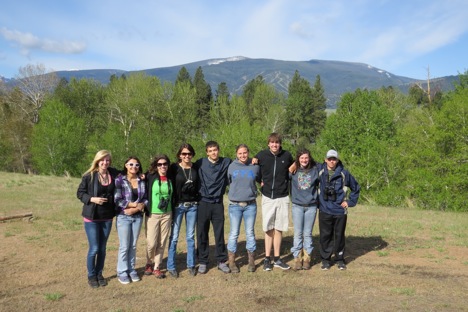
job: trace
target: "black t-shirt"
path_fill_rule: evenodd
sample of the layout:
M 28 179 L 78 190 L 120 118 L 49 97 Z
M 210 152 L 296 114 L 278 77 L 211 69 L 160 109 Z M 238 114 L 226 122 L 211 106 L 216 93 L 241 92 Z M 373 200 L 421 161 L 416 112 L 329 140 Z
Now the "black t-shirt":
M 179 163 L 171 164 L 171 169 L 173 180 L 175 187 L 175 199 L 176 203 L 185 202 L 194 202 L 199 200 L 199 182 L 198 169 L 194 163 L 191 168 L 187 169 L 182 168 Z

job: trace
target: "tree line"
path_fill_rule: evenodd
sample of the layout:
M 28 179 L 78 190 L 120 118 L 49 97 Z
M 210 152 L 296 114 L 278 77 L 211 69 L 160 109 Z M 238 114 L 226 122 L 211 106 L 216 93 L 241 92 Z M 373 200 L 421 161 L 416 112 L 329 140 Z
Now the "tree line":
M 189 142 L 194 146 L 199 157 L 204 156 L 204 143 L 209 140 L 217 140 L 224 156 L 234 157 L 236 144 L 246 143 L 253 154 L 267 147 L 266 137 L 273 131 L 284 135 L 283 147 L 294 153 L 298 148 L 308 147 L 317 161 L 322 161 L 327 149 L 339 150 L 343 162 L 355 175 L 362 187 L 362 200 L 374 204 L 393 206 L 415 206 L 425 209 L 468 211 L 468 181 L 468 73 L 461 74 L 454 90 L 446 93 L 428 92 L 416 85 L 412 86 L 408 95 L 390 87 L 372 91 L 358 89 L 343 95 L 335 111 L 327 117 L 324 90 L 318 75 L 313 85 L 296 72 L 289 85 L 287 95 L 277 91 L 260 76 L 247 82 L 239 95 L 231 94 L 226 83 L 220 83 L 214 92 L 199 67 L 192 78 L 184 66 L 179 72 L 175 82 L 162 82 L 157 77 L 138 74 L 127 76 L 112 76 L 107 86 L 90 79 L 59 80 L 53 73 L 47 73 L 42 65 L 29 65 L 19 70 L 19 84 L 11 90 L 2 85 L 0 96 L 0 160 L 5 171 L 43 174 L 81 176 L 97 150 L 107 149 L 113 152 L 113 166 L 120 168 L 128 156 L 137 155 L 146 167 L 155 154 L 166 153 L 173 161 L 176 150 L 182 142 Z

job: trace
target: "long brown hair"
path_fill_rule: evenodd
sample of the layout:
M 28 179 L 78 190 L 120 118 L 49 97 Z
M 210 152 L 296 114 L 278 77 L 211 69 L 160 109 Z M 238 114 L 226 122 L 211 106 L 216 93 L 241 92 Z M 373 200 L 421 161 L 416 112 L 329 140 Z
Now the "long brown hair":
M 298 150 L 296 155 L 295 164 L 297 169 L 301 168 L 301 166 L 299 160 L 300 156 L 307 154 L 309 157 L 309 162 L 306 168 L 304 169 L 309 169 L 315 166 L 316 164 L 316 162 L 311 155 L 310 151 L 307 149 L 303 148 L 303 149 Z
M 155 173 L 159 175 L 157 169 L 157 164 L 160 159 L 162 159 L 166 160 L 168 164 L 168 169 L 170 165 L 170 161 L 168 156 L 164 154 L 159 154 L 161 155 L 156 155 L 153 159 L 150 165 L 149 172 L 149 173 L 154 174 L 156 174 Z

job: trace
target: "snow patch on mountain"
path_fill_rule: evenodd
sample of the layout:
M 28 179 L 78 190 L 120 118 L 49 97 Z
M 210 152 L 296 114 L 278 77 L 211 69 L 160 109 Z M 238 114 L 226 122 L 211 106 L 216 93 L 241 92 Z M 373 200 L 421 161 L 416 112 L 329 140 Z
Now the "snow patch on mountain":
M 220 59 L 209 60 L 207 63 L 209 65 L 217 65 L 226 62 L 239 61 L 247 59 L 246 57 L 240 56 L 234 56 L 236 57 L 232 57 Z

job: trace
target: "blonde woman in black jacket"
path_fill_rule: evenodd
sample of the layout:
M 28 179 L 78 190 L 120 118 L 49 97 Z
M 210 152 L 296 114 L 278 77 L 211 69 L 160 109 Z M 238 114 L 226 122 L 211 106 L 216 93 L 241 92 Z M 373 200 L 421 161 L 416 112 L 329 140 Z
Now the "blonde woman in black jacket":
M 114 182 L 118 172 L 116 169 L 110 167 L 111 163 L 111 155 L 109 151 L 101 150 L 95 156 L 90 168 L 83 174 L 82 179 L 77 191 L 77 196 L 83 204 L 82 214 L 84 221 L 84 227 L 88 239 L 89 247 L 87 258 L 88 284 L 93 288 L 107 285 L 107 280 L 102 276 L 106 254 L 106 249 L 107 241 L 111 231 L 113 218 L 115 215 L 114 192 L 115 187 Z

